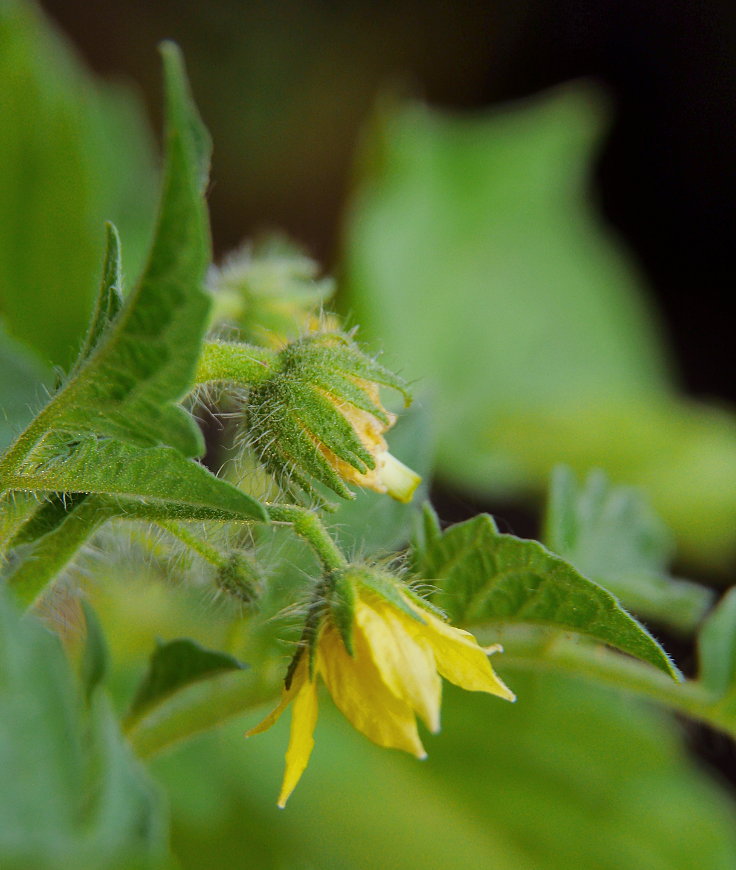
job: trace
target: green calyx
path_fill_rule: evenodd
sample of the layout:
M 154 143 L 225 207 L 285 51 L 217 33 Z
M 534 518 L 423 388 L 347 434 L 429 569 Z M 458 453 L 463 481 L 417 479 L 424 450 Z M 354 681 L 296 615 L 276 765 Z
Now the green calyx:
M 328 598 L 328 607 L 331 619 L 339 631 L 346 649 L 350 655 L 354 655 L 353 628 L 356 601 L 360 595 L 379 597 L 421 624 L 425 622 L 412 604 L 416 603 L 420 610 L 424 605 L 415 593 L 397 576 L 389 572 L 373 566 L 352 564 L 332 576 Z
M 312 334 L 288 345 L 278 353 L 270 376 L 251 388 L 247 406 L 247 423 L 252 445 L 267 468 L 287 490 L 312 491 L 312 480 L 318 481 L 343 498 L 355 497 L 339 472 L 340 461 L 362 475 L 376 467 L 376 459 L 368 444 L 364 443 L 351 420 L 351 408 L 372 415 L 381 430 L 387 428 L 393 420 L 380 403 L 377 392 L 379 385 L 389 386 L 400 392 L 408 404 L 409 394 L 401 379 L 365 355 L 347 335 L 337 332 Z

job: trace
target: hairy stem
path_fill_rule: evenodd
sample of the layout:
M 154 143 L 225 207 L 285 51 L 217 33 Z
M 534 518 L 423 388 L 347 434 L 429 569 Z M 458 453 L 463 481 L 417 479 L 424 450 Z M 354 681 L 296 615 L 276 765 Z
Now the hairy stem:
M 494 664 L 500 671 L 519 669 L 538 671 L 542 668 L 571 674 L 632 693 L 670 710 L 697 719 L 736 737 L 736 718 L 723 712 L 720 700 L 695 679 L 677 683 L 651 666 L 612 650 L 577 641 L 565 634 L 524 627 L 495 627 L 487 629 L 488 637 L 501 641 L 505 651 Z M 482 637 L 487 630 L 474 628 L 475 633 Z
M 114 514 L 114 510 L 104 498 L 92 494 L 65 515 L 58 525 L 30 545 L 6 579 L 9 588 L 18 602 L 25 606 L 31 606 L 45 589 L 72 560 L 80 549 L 98 528 Z
M 301 507 L 289 505 L 266 505 L 270 519 L 274 522 L 287 523 L 291 525 L 296 533 L 302 537 L 311 547 L 320 560 L 326 572 L 331 573 L 347 566 L 347 560 L 332 538 L 323 524 L 315 514 Z
M 271 374 L 276 355 L 272 350 L 242 343 L 232 342 L 208 341 L 203 344 L 195 376 L 195 383 L 200 384 L 225 381 L 250 386 L 260 383 Z
M 158 520 L 157 523 L 160 527 L 179 540 L 205 560 L 217 568 L 221 568 L 225 564 L 226 560 L 220 552 L 215 548 L 211 546 L 199 537 L 191 533 L 185 525 L 176 521 Z

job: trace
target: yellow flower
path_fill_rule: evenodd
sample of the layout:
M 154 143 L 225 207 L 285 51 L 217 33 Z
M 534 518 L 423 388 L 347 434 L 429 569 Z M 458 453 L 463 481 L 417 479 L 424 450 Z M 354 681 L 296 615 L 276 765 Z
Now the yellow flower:
M 293 703 L 290 738 L 286 756 L 286 769 L 277 805 L 283 807 L 306 767 L 314 744 L 313 734 L 316 723 L 318 676 L 324 681 L 336 705 L 356 729 L 381 746 L 401 749 L 423 759 L 426 754 L 417 730 L 416 715 L 420 717 L 431 732 L 436 733 L 440 727 L 441 676 L 467 690 L 488 692 L 513 702 L 515 696 L 494 673 L 486 655 L 501 650 L 500 645 L 482 649 L 471 634 L 447 624 L 395 586 L 390 599 L 356 582 L 354 599 L 350 607 L 353 619 L 346 645 L 346 633 L 329 613 L 318 628 L 315 642 L 300 657 L 279 704 L 259 725 L 249 731 L 247 737 L 272 727 L 289 703 Z

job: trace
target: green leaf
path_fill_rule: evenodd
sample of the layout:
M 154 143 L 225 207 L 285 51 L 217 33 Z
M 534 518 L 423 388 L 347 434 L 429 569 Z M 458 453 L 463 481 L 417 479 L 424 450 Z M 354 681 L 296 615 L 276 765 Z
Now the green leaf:
M 704 624 L 698 636 L 699 670 L 699 677 L 706 688 L 713 692 L 716 698 L 721 698 L 728 694 L 736 698 L 736 588 L 731 588 L 723 597 L 720 603 Z
M 56 410 L 51 414 L 56 427 L 122 438 L 144 446 L 167 444 L 190 456 L 203 453 L 202 437 L 192 417 L 176 404 L 192 386 L 196 365 L 207 324 L 209 299 L 202 286 L 210 257 L 208 226 L 203 191 L 209 159 L 208 139 L 188 92 L 179 51 L 170 43 L 163 48 L 166 78 L 167 150 L 160 212 L 149 261 L 139 284 L 127 300 L 103 344 L 99 345 L 88 363 L 55 399 Z
M 361 327 L 362 335 L 384 347 L 390 364 L 401 365 L 407 379 L 421 378 L 434 389 L 439 425 L 439 457 L 443 470 L 473 469 L 492 411 L 559 400 L 563 396 L 628 395 L 667 385 L 663 355 L 641 298 L 639 278 L 610 240 L 606 238 L 585 197 L 586 170 L 608 119 L 598 93 L 578 84 L 483 114 L 451 117 L 416 104 L 397 106 L 379 121 L 349 225 L 347 256 L 349 298 L 346 304 Z
M 21 475 L 6 478 L 10 488 L 70 492 L 78 491 L 113 495 L 132 496 L 229 512 L 242 518 L 265 519 L 265 511 L 256 500 L 225 481 L 219 479 L 194 460 L 188 459 L 171 447 L 142 448 L 109 438 L 86 437 L 71 437 L 62 450 L 59 442 L 50 448 L 46 440 L 28 456 L 26 468 Z
M 204 146 L 205 134 L 187 91 L 179 52 L 169 44 L 164 50 L 167 91 L 167 151 L 160 212 L 148 265 L 139 283 L 112 323 L 107 323 L 103 341 L 101 331 L 107 317 L 117 306 L 115 289 L 119 289 L 119 253 L 115 231 L 109 231 L 106 265 L 97 307 L 82 354 L 94 350 L 11 449 L 5 465 L 16 466 L 51 432 L 85 432 L 120 439 L 142 446 L 170 445 L 189 456 L 203 452 L 202 436 L 192 417 L 176 403 L 191 387 L 206 325 L 209 302 L 201 284 L 209 261 L 209 240 L 202 186 L 208 154 Z M 83 485 L 69 487 L 69 491 L 84 490 Z
M 9 870 L 71 866 L 85 870 L 160 867 L 166 851 L 165 817 L 160 796 L 139 764 L 133 759 L 102 697 L 88 713 L 80 703 L 60 641 L 31 616 L 21 618 L 0 588 L 0 767 L 3 773 L 3 799 L 0 803 L 0 865 Z
M 190 639 L 178 639 L 165 643 L 160 642 L 150 660 L 149 669 L 140 686 L 132 703 L 128 716 L 129 722 L 138 719 L 153 707 L 160 704 L 172 695 L 194 683 L 211 678 L 231 670 L 241 670 L 247 666 L 230 655 L 220 652 L 206 649 Z
M 133 518 L 226 519 L 238 522 L 265 519 L 265 511 L 258 502 L 227 482 L 219 480 L 204 467 L 169 448 L 140 448 L 107 439 L 87 439 L 75 441 L 62 464 L 58 464 L 58 454 L 54 451 L 50 469 L 39 468 L 34 475 L 26 474 L 20 483 L 33 489 L 67 491 L 80 488 L 88 492 L 71 496 L 57 493 L 26 520 L 10 541 L 11 550 L 5 579 L 20 601 L 30 604 L 74 557 L 79 549 L 104 522 L 116 516 Z M 115 499 L 115 494 L 147 498 L 147 505 L 131 498 Z
M 203 192 L 209 157 L 208 138 L 189 96 L 180 55 L 173 45 L 163 47 L 167 89 L 167 151 L 160 214 L 148 265 L 138 286 L 121 307 L 121 274 L 119 241 L 114 227 L 108 227 L 108 246 L 97 305 L 79 361 L 70 379 L 16 442 L 1 463 L 3 489 L 110 494 L 180 502 L 265 520 L 265 513 L 257 502 L 184 457 L 201 452 L 202 438 L 194 419 L 176 402 L 191 386 L 210 307 L 202 283 L 209 260 L 209 240 Z M 67 559 L 71 553 L 67 542 L 57 535 Z M 22 577 L 25 584 L 34 568 L 27 563 Z M 38 579 L 28 587 L 38 592 Z M 110 516 L 107 507 L 100 516 Z
M 13 339 L 8 335 L 2 316 L 0 316 L 0 383 L 0 450 L 4 450 L 18 433 L 31 419 L 33 406 L 37 404 L 53 381 L 52 373 L 35 357 L 28 347 Z
M 3 120 L 0 130 L 0 227 L 0 309 L 12 334 L 35 350 L 42 361 L 69 367 L 82 340 L 99 273 L 99 250 L 103 220 L 114 219 L 122 229 L 128 248 L 128 271 L 138 275 L 154 216 L 155 194 L 154 154 L 144 112 L 137 98 L 121 86 L 98 82 L 82 66 L 77 55 L 44 17 L 37 4 L 23 0 L 4 0 L 0 17 L 0 116 Z
M 733 414 L 681 399 L 669 374 L 668 357 L 650 311 L 640 275 L 594 209 L 589 180 L 608 115 L 599 94 L 587 85 L 576 84 L 483 113 L 450 115 L 411 104 L 395 105 L 380 118 L 356 193 L 346 235 L 344 308 L 361 326 L 361 336 L 385 353 L 386 365 L 399 369 L 408 380 L 420 379 L 433 396 L 437 425 L 437 475 L 477 495 L 509 498 L 544 493 L 551 468 L 563 461 L 580 472 L 602 466 L 616 481 L 643 486 L 660 516 L 676 534 L 680 555 L 723 568 L 732 564 L 736 543 L 736 421 Z
M 99 620 L 93 608 L 89 602 L 83 599 L 82 604 L 85 622 L 85 637 L 81 663 L 81 681 L 88 703 L 96 688 L 103 680 L 108 669 L 109 659 L 109 654 L 103 630 Z
M 632 617 L 624 611 L 613 595 L 576 571 L 572 566 L 537 542 L 499 533 L 492 518 L 484 513 L 468 521 L 452 526 L 426 543 L 412 558 L 416 574 L 437 586 L 435 601 L 455 623 L 472 624 L 491 622 L 545 625 L 582 634 L 626 652 L 651 664 L 677 679 L 679 673 L 658 642 Z
M 666 528 L 652 510 L 640 492 L 628 487 L 612 486 L 603 471 L 593 471 L 579 487 L 570 468 L 559 466 L 552 476 L 542 541 L 552 550 L 572 564 L 584 575 L 594 580 L 620 598 L 623 604 L 640 614 L 682 632 L 692 631 L 710 605 L 714 594 L 698 584 L 672 578 L 666 571 L 673 554 L 673 542 Z
M 106 226 L 106 250 L 103 268 L 103 272 L 95 309 L 84 341 L 76 362 L 76 368 L 80 367 L 98 346 L 104 333 L 114 321 L 123 305 L 123 283 L 120 238 L 115 226 L 108 222 Z
M 520 697 L 515 705 L 447 685 L 443 691 L 443 726 L 440 735 L 426 737 L 427 760 L 421 763 L 403 753 L 387 752 L 359 735 L 330 702 L 320 702 L 315 751 L 285 814 L 271 810 L 282 775 L 289 730 L 287 714 L 271 731 L 243 741 L 242 730 L 260 721 L 268 706 L 155 759 L 152 767 L 170 795 L 174 850 L 189 857 L 191 865 L 206 867 L 211 854 L 238 867 L 244 842 L 252 843 L 258 857 L 248 856 L 252 867 L 376 869 L 376 830 L 380 830 L 381 856 L 393 870 L 468 867 L 502 870 L 640 870 L 728 870 L 736 857 L 736 806 L 729 786 L 687 756 L 681 727 L 649 704 L 639 703 L 614 689 L 589 684 L 578 677 L 540 672 L 531 661 L 528 674 L 506 667 L 500 654 L 493 662 Z M 327 821 L 341 836 L 323 836 Z

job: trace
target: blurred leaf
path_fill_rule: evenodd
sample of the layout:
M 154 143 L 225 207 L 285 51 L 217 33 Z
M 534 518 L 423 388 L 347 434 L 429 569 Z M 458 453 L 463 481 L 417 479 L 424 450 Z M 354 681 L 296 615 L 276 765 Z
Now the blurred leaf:
M 87 600 L 82 600 L 82 605 L 85 621 L 85 638 L 81 661 L 81 680 L 87 701 L 89 701 L 98 685 L 102 682 L 108 669 L 109 655 L 104 633 L 99 620 L 91 604 Z
M 460 624 L 474 624 L 491 622 L 545 625 L 586 635 L 624 651 L 651 664 L 677 679 L 678 672 L 660 645 L 635 619 L 625 612 L 609 592 L 581 575 L 570 565 L 537 542 L 499 533 L 492 518 L 483 514 L 442 531 L 432 523 L 433 516 L 429 508 L 426 515 L 424 544 L 413 553 L 412 566 L 416 574 L 432 583 L 438 589 L 434 600 L 448 615 L 451 621 Z
M 444 724 L 447 736 L 431 757 L 437 764 L 437 778 L 457 800 L 470 792 L 474 796 L 471 812 L 490 816 L 509 839 L 527 853 L 533 867 L 555 868 L 586 867 L 613 870 L 630 867 L 726 870 L 736 860 L 735 809 L 732 795 L 718 788 L 687 758 L 678 727 L 669 717 L 619 693 L 574 678 L 535 673 L 532 662 L 528 674 L 510 668 L 502 672 L 520 695 L 513 708 L 488 711 L 471 696 L 448 706 Z M 485 747 L 479 763 L 478 746 Z
M 590 86 L 575 84 L 539 97 L 471 117 L 447 116 L 413 104 L 386 112 L 372 142 L 348 225 L 345 258 L 348 293 L 343 306 L 361 325 L 364 336 L 386 352 L 386 363 L 423 382 L 432 395 L 438 426 L 437 473 L 481 496 L 541 492 L 553 466 L 562 460 L 579 471 L 602 466 L 617 480 L 642 486 L 677 537 L 683 555 L 723 566 L 736 548 L 736 424 L 733 417 L 678 399 L 666 369 L 666 355 L 650 316 L 640 279 L 592 207 L 589 192 L 591 165 L 606 120 L 600 98 Z
M 143 114 L 136 101 L 120 87 L 101 86 L 89 76 L 63 40 L 44 19 L 34 4 L 23 0 L 4 0 L 0 9 L 0 118 L 0 153 L 4 154 L 0 174 L 0 312 L 5 315 L 10 332 L 36 350 L 42 360 L 67 366 L 74 357 L 83 334 L 99 268 L 98 253 L 104 220 L 112 218 L 120 224 L 129 246 L 129 268 L 134 275 L 139 270 L 154 212 L 153 154 Z
M 667 385 L 657 338 L 639 295 L 638 277 L 603 234 L 584 196 L 591 153 L 600 138 L 605 116 L 598 94 L 588 86 L 575 85 L 527 102 L 469 118 L 444 116 L 417 105 L 404 106 L 382 118 L 367 171 L 357 194 L 349 228 L 347 256 L 350 310 L 370 338 L 385 348 L 390 362 L 404 366 L 406 378 L 425 378 L 436 392 L 441 467 L 473 468 L 491 409 L 550 403 L 562 395 L 597 396 L 604 389 L 608 396 L 638 394 Z
M 274 807 L 283 768 L 289 723 L 282 720 L 268 733 L 242 742 L 242 730 L 258 720 L 260 712 L 155 760 L 152 770 L 170 794 L 174 830 L 172 843 L 184 870 L 200 870 L 215 851 L 221 863 L 246 868 L 332 868 L 409 870 L 463 866 L 504 870 L 624 870 L 728 870 L 736 859 L 736 812 L 732 795 L 686 757 L 680 731 L 667 716 L 624 695 L 577 678 L 505 668 L 503 655 L 493 663 L 520 694 L 516 705 L 446 687 L 441 734 L 427 738 L 428 759 L 424 762 L 375 746 L 356 733 L 329 702 L 322 705 L 311 763 L 284 813 Z
M 736 702 L 736 587 L 732 588 L 726 594 L 702 627 L 698 637 L 698 647 L 700 668 L 699 677 L 706 688 L 713 692 L 716 698 L 721 699 L 728 694 Z M 736 703 L 733 712 L 736 717 Z
M 631 488 L 611 486 L 604 472 L 594 470 L 579 487 L 570 468 L 558 465 L 552 476 L 542 541 L 545 545 L 572 564 L 584 575 L 594 580 L 620 598 L 623 604 L 640 614 L 680 631 L 692 631 L 711 603 L 714 593 L 698 584 L 672 578 L 666 569 L 673 556 L 673 543 L 667 530 L 648 505 L 641 493 Z
M 117 724 L 102 700 L 94 706 L 86 721 L 59 641 L 32 617 L 21 618 L 0 589 L 0 768 L 3 773 L 3 799 L 0 803 L 0 866 L 9 870 L 57 870 L 71 866 L 89 870 L 160 867 L 167 847 L 160 797 L 121 738 Z
M 138 718 L 151 707 L 160 703 L 171 695 L 191 684 L 231 670 L 241 670 L 246 666 L 229 654 L 206 649 L 190 639 L 178 639 L 165 643 L 159 642 L 157 648 L 151 658 L 148 671 L 131 705 L 129 716 L 130 721 Z
M 43 366 L 30 350 L 7 334 L 2 316 L 0 316 L 0 383 L 0 451 L 5 449 L 32 417 L 32 407 L 39 402 L 44 395 L 44 391 L 52 382 L 51 372 Z
M 648 495 L 655 510 L 675 533 L 679 557 L 725 573 L 732 562 L 736 542 L 736 418 L 724 410 L 653 395 L 648 399 L 615 402 L 603 397 L 582 407 L 574 401 L 561 402 L 556 408 L 539 407 L 507 414 L 501 412 L 488 429 L 489 437 L 512 459 L 521 487 L 547 478 L 556 464 L 565 463 L 580 475 L 595 467 L 604 467 L 615 481 L 638 486 Z

